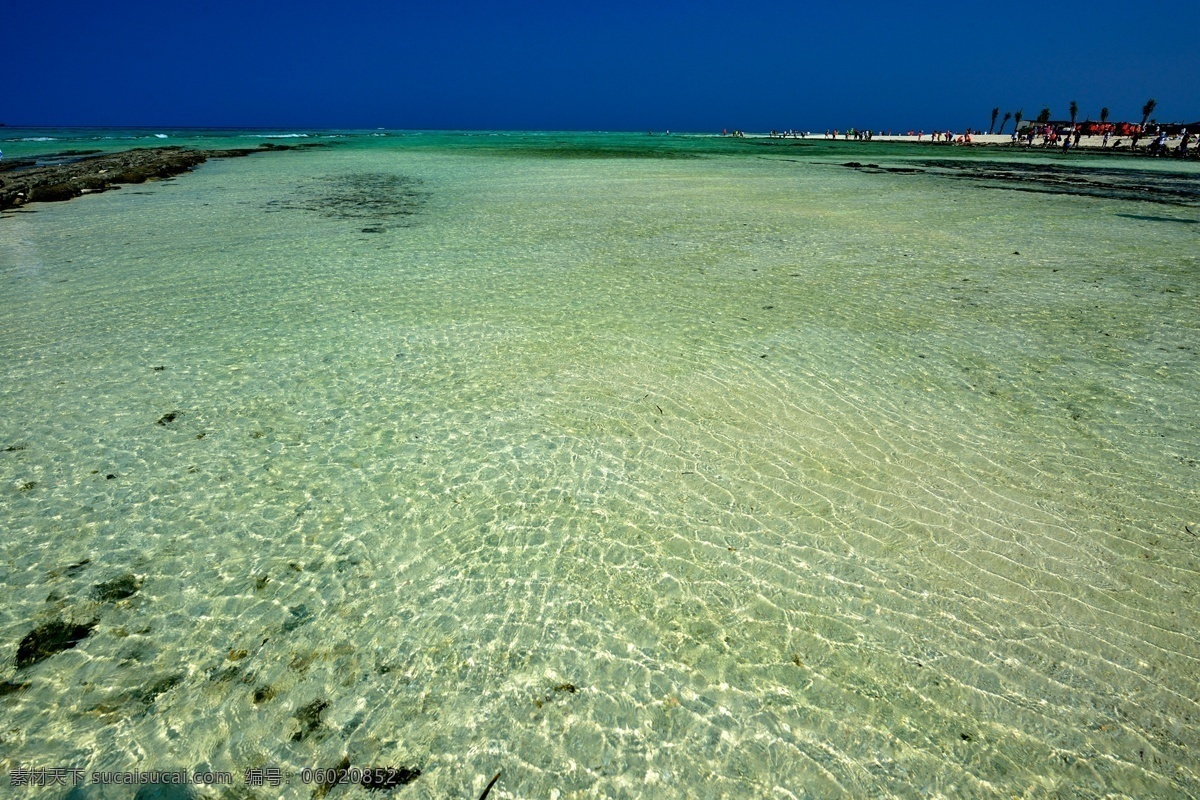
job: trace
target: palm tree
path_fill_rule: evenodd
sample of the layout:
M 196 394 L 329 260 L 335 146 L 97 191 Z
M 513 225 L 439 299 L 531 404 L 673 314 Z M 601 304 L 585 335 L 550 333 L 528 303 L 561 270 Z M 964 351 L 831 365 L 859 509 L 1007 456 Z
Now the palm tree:
M 988 134 L 991 135 L 997 118 L 999 114 L 999 107 L 994 107 L 991 113 L 991 119 Z
M 1100 116 L 1100 121 L 1102 124 L 1107 122 L 1110 113 L 1109 108 L 1105 107 L 1101 109 Z
M 1051 114 L 1050 109 L 1045 105 L 1036 119 L 1037 124 L 1044 124 L 1049 122 Z
M 1071 127 L 1074 128 L 1077 116 L 1078 110 L 1078 106 L 1076 101 L 1071 101 L 1069 107 L 1070 119 Z
M 1143 107 L 1143 117 L 1141 123 L 1141 127 L 1144 132 L 1147 120 L 1156 108 L 1157 104 L 1155 99 L 1151 97 Z
M 1023 115 L 1023 109 L 1016 111 L 1014 116 L 1015 122 L 1015 130 L 1020 130 L 1020 126 Z
M 1012 112 L 1005 112 L 1001 124 L 999 132 L 1002 134 L 1003 130 L 1009 119 L 1013 116 Z

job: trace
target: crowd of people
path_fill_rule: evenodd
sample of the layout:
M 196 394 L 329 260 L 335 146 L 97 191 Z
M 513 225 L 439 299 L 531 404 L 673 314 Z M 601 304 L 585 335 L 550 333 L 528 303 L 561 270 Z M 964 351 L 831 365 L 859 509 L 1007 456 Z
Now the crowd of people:
M 1148 136 L 1153 137 L 1147 145 L 1139 146 L 1140 141 L 1146 137 L 1139 126 L 1129 126 L 1135 129 L 1124 138 L 1110 130 L 1105 130 L 1099 148 L 1120 149 L 1141 152 L 1153 157 L 1200 158 L 1200 149 L 1195 146 L 1196 133 L 1189 133 L 1186 127 L 1173 134 L 1160 127 Z M 1064 153 L 1080 146 L 1082 139 L 1091 139 L 1099 133 L 1085 130 L 1085 126 L 1074 125 L 1056 125 L 1047 123 L 1023 127 L 1009 135 L 1009 142 L 1027 148 L 1061 148 Z M 943 144 L 972 144 L 980 132 L 968 127 L 965 132 L 937 131 L 929 133 L 922 131 L 897 132 L 895 136 L 902 136 L 922 142 L 933 142 Z M 869 142 L 877 136 L 893 137 L 893 131 L 866 131 L 851 127 L 844 131 L 835 128 L 824 132 L 824 139 L 852 139 L 858 142 Z M 807 139 L 813 132 L 791 128 L 785 131 L 770 131 L 768 137 L 778 139 Z M 721 131 L 722 136 L 745 138 L 744 131 Z
M 1064 154 L 1079 146 L 1084 134 L 1079 126 L 1056 127 L 1050 124 L 1040 126 L 1032 126 L 1019 133 L 1014 131 L 1011 137 L 1012 142 L 1030 148 L 1037 144 L 1043 147 L 1061 147 Z M 1185 127 L 1178 134 L 1172 135 L 1160 127 L 1154 132 L 1152 141 L 1144 147 L 1145 154 L 1154 157 L 1196 158 L 1199 154 L 1191 147 L 1196 136 Z M 1128 144 L 1121 138 L 1113 138 L 1111 132 L 1105 130 L 1101 143 L 1102 148 L 1138 150 L 1143 134 L 1140 129 L 1130 135 Z
M 972 144 L 972 135 L 978 135 L 979 131 L 968 128 L 961 134 L 956 134 L 950 131 L 937 131 L 927 134 L 923 131 L 908 130 L 906 134 L 900 133 L 894 134 L 893 130 L 877 131 L 850 128 L 845 130 L 837 129 L 825 130 L 822 138 L 836 140 L 840 137 L 845 140 L 872 141 L 877 136 L 905 135 L 909 137 L 915 137 L 917 141 L 923 141 L 927 135 L 928 141 L 964 144 Z M 813 135 L 811 131 L 795 129 L 771 130 L 768 135 L 771 138 L 788 138 L 803 139 Z M 746 135 L 740 130 L 731 131 L 727 129 L 722 131 L 722 135 L 742 138 Z
M 1196 133 L 1190 133 L 1186 127 L 1174 134 L 1160 127 L 1155 130 L 1149 143 L 1139 148 L 1139 144 L 1146 136 L 1139 126 L 1130 126 L 1134 130 L 1124 138 L 1108 129 L 1103 132 L 1100 147 L 1141 152 L 1154 157 L 1200 158 L 1200 148 L 1195 147 Z M 1098 133 L 1084 130 L 1084 126 L 1046 123 L 1039 123 L 1011 132 L 1010 143 L 1027 147 L 1061 147 L 1064 154 L 1081 146 L 1081 139 L 1091 139 Z M 896 133 L 919 142 L 924 141 L 949 144 L 973 144 L 980 131 L 968 128 L 962 134 L 949 131 L 934 131 L 928 134 L 923 130 L 909 130 L 905 133 Z M 872 141 L 876 136 L 893 137 L 893 131 L 851 129 L 826 129 L 822 138 L 836 140 Z M 790 129 L 769 131 L 770 138 L 786 138 L 803 139 L 813 135 L 811 131 Z M 745 134 L 740 130 L 724 130 L 721 135 L 744 138 Z

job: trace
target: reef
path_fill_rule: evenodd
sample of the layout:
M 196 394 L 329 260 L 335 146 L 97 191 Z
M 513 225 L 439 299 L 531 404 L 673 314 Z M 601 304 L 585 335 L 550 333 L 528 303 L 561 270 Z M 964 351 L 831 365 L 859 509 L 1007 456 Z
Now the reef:
M 847 162 L 841 165 L 867 174 L 898 173 L 904 174 L 923 173 L 937 177 L 968 180 L 984 187 L 1037 193 L 1086 196 L 1126 201 L 1137 201 L 1176 206 L 1200 206 L 1200 178 L 1194 172 L 1167 169 L 1145 170 L 1130 168 L 1102 168 L 1089 164 L 1073 165 L 1068 162 L 1054 164 L 982 160 L 938 160 L 920 160 L 917 167 L 888 167 L 873 163 Z M 1134 218 L 1156 221 L 1191 221 L 1143 215 Z
M 257 153 L 294 149 L 311 145 L 286 146 L 267 143 L 257 148 L 214 150 L 194 150 L 177 147 L 146 148 L 96 155 L 84 152 L 67 153 L 33 159 L 7 159 L 0 163 L 0 210 L 20 207 L 29 203 L 65 201 L 87 194 L 98 193 L 119 187 L 123 184 L 136 184 L 169 178 L 189 171 L 211 158 L 242 157 Z

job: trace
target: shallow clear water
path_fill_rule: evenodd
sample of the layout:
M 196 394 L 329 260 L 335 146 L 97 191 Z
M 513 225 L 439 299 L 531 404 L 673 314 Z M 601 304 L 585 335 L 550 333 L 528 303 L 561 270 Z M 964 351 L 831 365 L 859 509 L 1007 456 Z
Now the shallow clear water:
M 347 134 L 341 146 L 208 162 L 189 176 L 0 216 L 0 683 L 0 767 L 230 770 L 235 786 L 200 790 L 208 797 L 312 797 L 301 770 L 343 764 L 421 769 L 399 797 L 477 797 L 498 769 L 494 797 L 1200 796 L 1200 524 L 1200 214 L 1195 207 L 1001 190 L 937 174 L 868 174 L 839 166 L 851 158 L 905 164 L 931 151 L 817 143 L 790 151 L 715 139 Z M 96 627 L 73 648 L 19 667 L 22 638 L 53 620 Z M 280 789 L 245 786 L 244 770 L 276 766 L 294 774 Z M 83 786 L 73 797 L 132 797 L 128 787 Z M 328 797 L 380 796 L 345 784 Z

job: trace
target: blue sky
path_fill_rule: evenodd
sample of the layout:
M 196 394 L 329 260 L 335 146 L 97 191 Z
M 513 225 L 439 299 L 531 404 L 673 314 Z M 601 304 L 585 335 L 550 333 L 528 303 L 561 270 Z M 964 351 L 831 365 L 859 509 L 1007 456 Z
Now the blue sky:
M 1082 119 L 1109 106 L 1113 119 L 1140 119 L 1142 103 L 1154 96 L 1160 121 L 1200 119 L 1200 4 L 1191 0 L 1151 7 L 1133 2 L 948 2 L 944 0 L 789 2 L 530 2 L 514 5 L 447 0 L 421 3 L 354 0 L 276 4 L 199 0 L 187 5 L 141 0 L 44 0 L 11 4 L 0 15 L 6 39 L 4 88 L 0 93 L 0 121 L 12 125 L 217 126 L 714 131 L 724 128 L 986 128 L 994 106 L 1035 116 L 1044 104 L 1060 119 L 1075 99 Z

